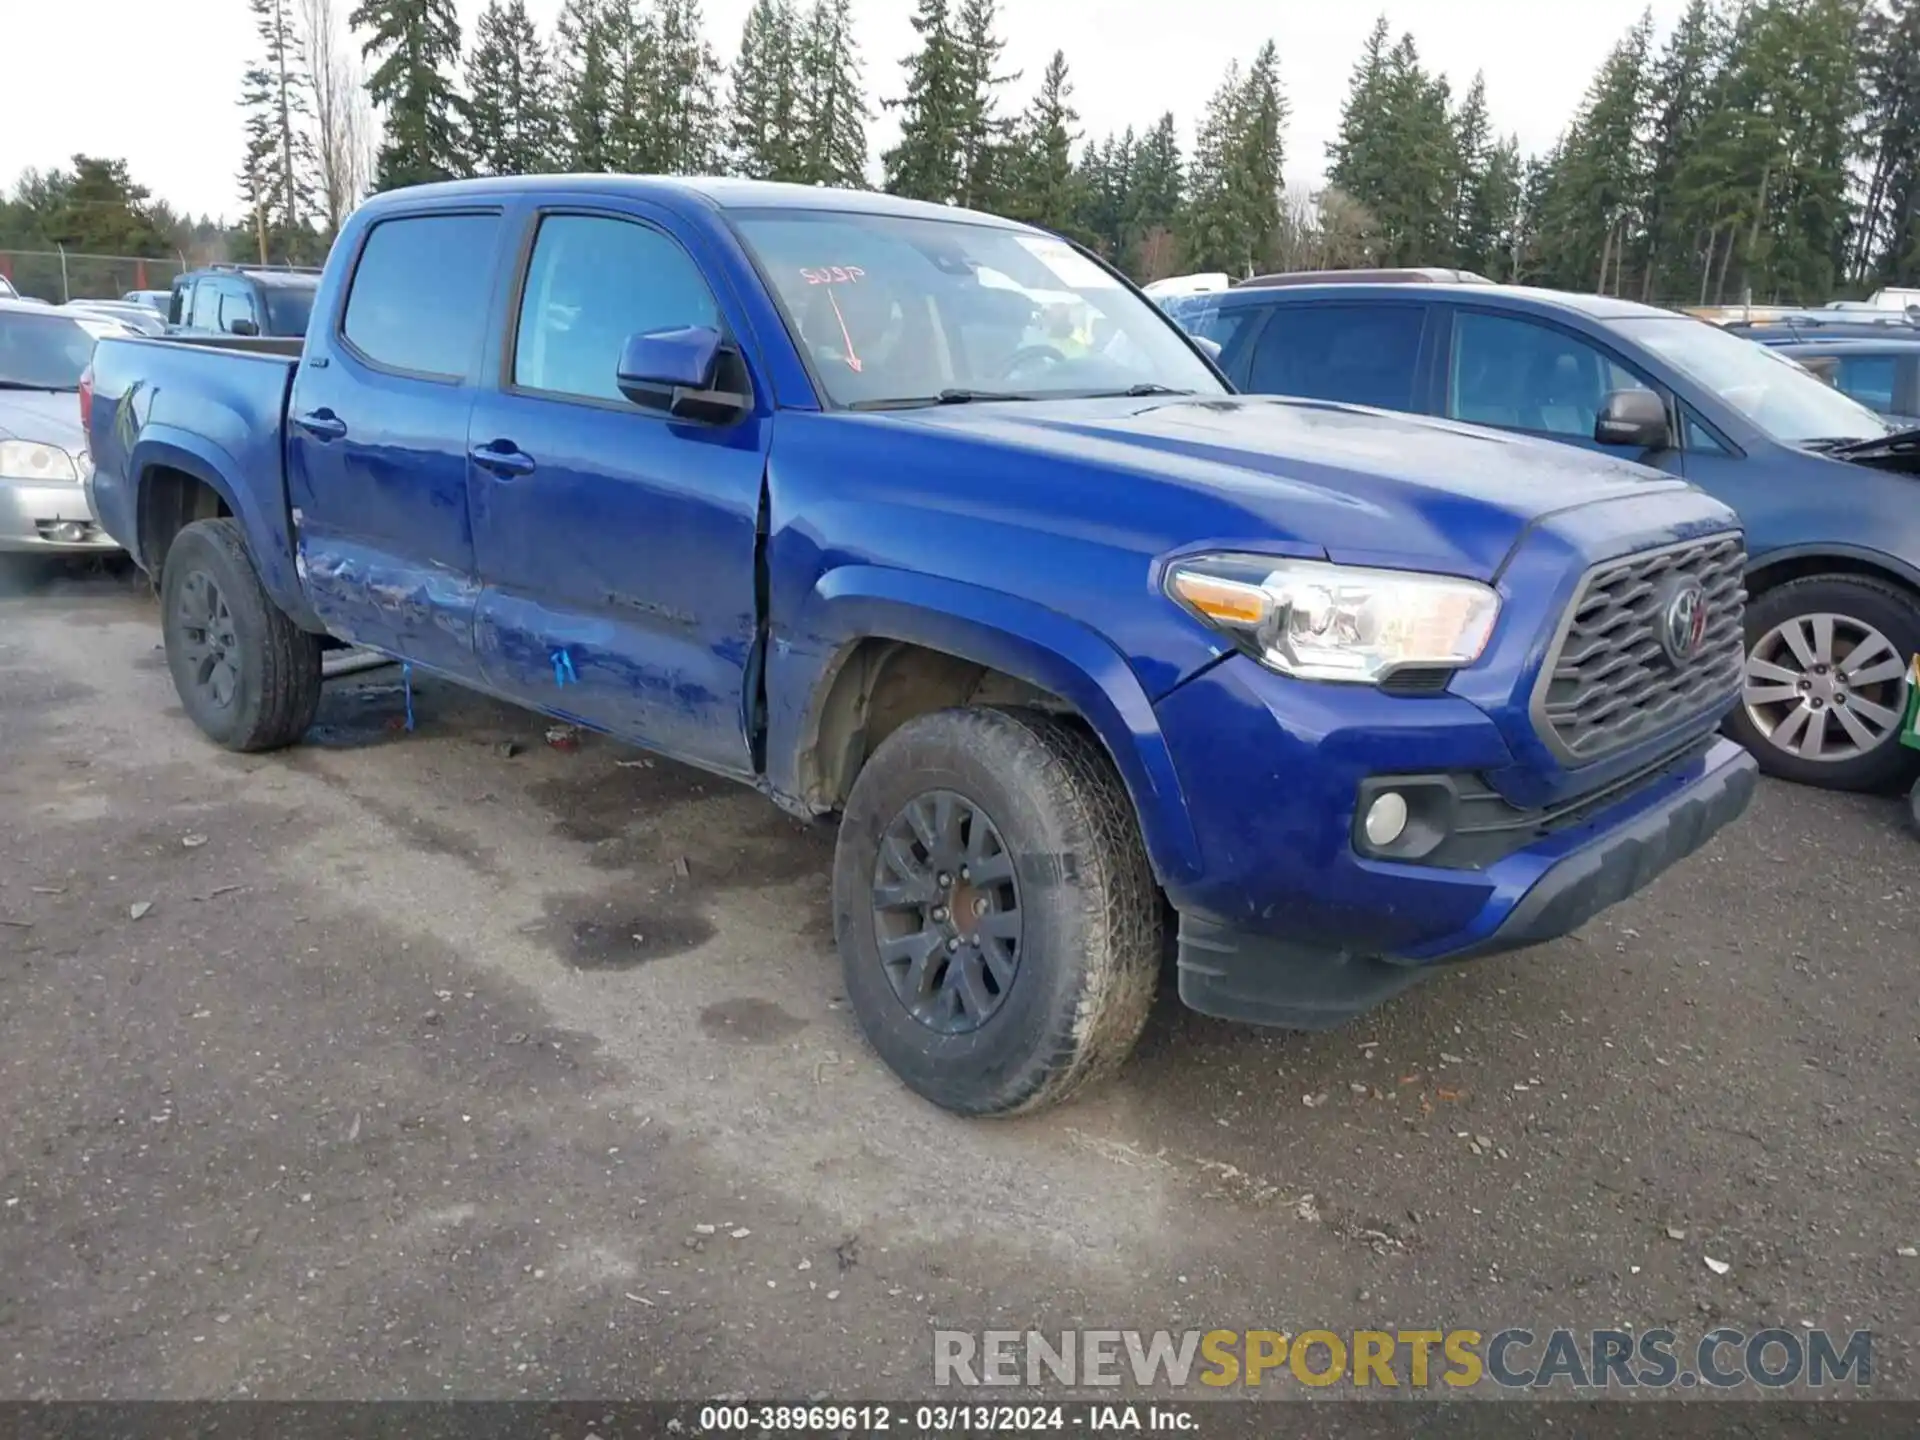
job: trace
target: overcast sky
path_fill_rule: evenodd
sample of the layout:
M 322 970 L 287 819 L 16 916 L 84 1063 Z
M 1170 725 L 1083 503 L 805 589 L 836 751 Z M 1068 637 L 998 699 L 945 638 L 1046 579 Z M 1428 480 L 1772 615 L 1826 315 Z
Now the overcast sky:
M 238 210 L 234 180 L 242 145 L 237 95 L 256 40 L 243 0 L 82 0 L 33 4 L 9 3 L 0 41 L 7 62 L 0 90 L 0 184 L 9 189 L 23 168 L 63 165 L 74 151 L 126 158 L 137 181 L 181 210 L 231 215 Z M 1067 53 L 1083 130 L 1093 136 L 1174 110 L 1186 138 L 1228 61 L 1248 58 L 1266 37 L 1278 42 L 1283 82 L 1292 107 L 1286 153 L 1287 182 L 1311 184 L 1320 178 L 1352 67 L 1380 6 L 1362 0 L 1002 0 L 1008 67 L 1025 73 L 1007 101 L 1016 109 L 1056 47 Z M 1545 148 L 1564 125 L 1606 51 L 1640 14 L 1647 0 L 1586 0 L 1548 5 L 1537 0 L 1398 0 L 1385 8 L 1396 31 L 1412 30 L 1424 60 L 1463 91 L 1477 69 L 1485 71 L 1496 128 L 1518 134 L 1524 152 Z M 899 61 L 913 49 L 912 0 L 853 0 L 855 27 L 873 100 L 900 93 Z M 724 62 L 730 59 L 750 0 L 705 0 L 706 26 Z M 874 155 L 894 138 L 893 118 L 883 111 L 869 127 Z M 537 22 L 548 30 L 561 0 L 528 0 Z M 1663 36 L 1684 0 L 1652 0 Z M 456 0 L 468 31 L 484 0 Z

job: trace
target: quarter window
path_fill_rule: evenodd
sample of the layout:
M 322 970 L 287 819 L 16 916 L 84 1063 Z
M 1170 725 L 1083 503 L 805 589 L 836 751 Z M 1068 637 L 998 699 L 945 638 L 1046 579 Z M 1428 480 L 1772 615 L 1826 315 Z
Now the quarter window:
M 343 335 L 365 358 L 384 367 L 454 380 L 469 373 L 479 352 L 489 304 L 491 267 L 500 217 L 493 215 L 431 215 L 383 221 L 373 227 L 362 248 L 342 324 Z
M 522 293 L 513 362 L 513 382 L 521 388 L 580 397 L 619 400 L 618 363 L 626 340 L 634 334 L 689 327 L 721 328 L 716 303 L 694 261 L 680 245 L 665 234 L 640 223 L 604 217 L 558 215 L 542 220 Z

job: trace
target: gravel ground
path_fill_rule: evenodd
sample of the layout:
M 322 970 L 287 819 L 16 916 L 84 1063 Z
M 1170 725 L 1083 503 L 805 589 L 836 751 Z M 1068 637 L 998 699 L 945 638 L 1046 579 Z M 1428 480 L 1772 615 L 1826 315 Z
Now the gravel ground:
M 1569 941 L 1448 974 L 1345 1030 L 1314 1036 L 1261 1032 L 1186 1014 L 1166 995 L 1122 1078 L 1067 1108 L 1015 1122 L 962 1123 L 914 1099 L 866 1051 L 841 998 L 826 898 L 831 835 L 785 818 L 757 795 L 592 739 L 570 754 L 547 747 L 540 718 L 431 686 L 416 690 L 417 731 L 405 734 L 393 671 L 331 686 L 311 744 L 276 757 L 215 750 L 183 719 L 159 654 L 152 602 L 125 580 L 58 573 L 0 606 L 0 1331 L 0 1396 L 42 1398 L 920 1395 L 931 1387 L 932 1327 L 1346 1328 L 1785 1325 L 1875 1330 L 1876 1393 L 1918 1396 L 1910 1360 L 1920 1309 L 1920 1163 L 1917 849 L 1894 802 L 1766 785 L 1751 815 L 1704 853 Z

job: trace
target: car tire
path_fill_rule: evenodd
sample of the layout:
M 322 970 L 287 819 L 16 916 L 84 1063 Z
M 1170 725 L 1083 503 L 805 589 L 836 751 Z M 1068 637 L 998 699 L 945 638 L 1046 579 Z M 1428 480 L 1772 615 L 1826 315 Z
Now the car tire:
M 977 708 L 917 716 L 886 737 L 859 773 L 841 820 L 834 867 L 835 928 L 850 1006 L 872 1047 L 909 1087 L 936 1104 L 967 1117 L 1010 1115 L 1055 1105 L 1119 1066 L 1135 1044 L 1154 1000 L 1160 968 L 1163 910 L 1127 792 L 1098 741 L 1080 727 L 1036 711 Z
M 321 639 L 296 627 L 262 588 L 236 521 L 223 518 L 195 522 L 181 531 L 166 554 L 161 581 L 162 629 L 169 669 L 186 714 L 213 740 L 233 751 L 254 752 L 283 748 L 301 738 L 313 721 L 321 693 Z
M 1907 666 L 1920 650 L 1920 603 L 1911 595 L 1877 580 L 1851 575 L 1819 575 L 1789 581 L 1765 591 L 1749 604 L 1746 615 L 1747 653 L 1742 698 L 1728 720 L 1728 732 L 1754 754 L 1763 772 L 1791 781 L 1838 790 L 1891 791 L 1920 769 L 1920 755 L 1899 742 L 1899 718 L 1904 709 Z M 1861 664 L 1849 673 L 1845 666 L 1857 655 Z M 1863 744 L 1861 733 L 1872 733 L 1877 743 Z M 1808 739 L 1818 724 L 1818 745 Z

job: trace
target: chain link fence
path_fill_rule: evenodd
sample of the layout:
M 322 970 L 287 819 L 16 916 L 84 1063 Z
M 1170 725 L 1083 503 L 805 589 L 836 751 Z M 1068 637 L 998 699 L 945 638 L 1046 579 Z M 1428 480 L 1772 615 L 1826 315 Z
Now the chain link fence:
M 61 250 L 0 250 L 0 276 L 5 276 L 22 296 L 60 302 L 75 299 L 116 299 L 131 290 L 168 289 L 175 277 L 190 267 L 183 255 L 164 258 L 88 254 Z

